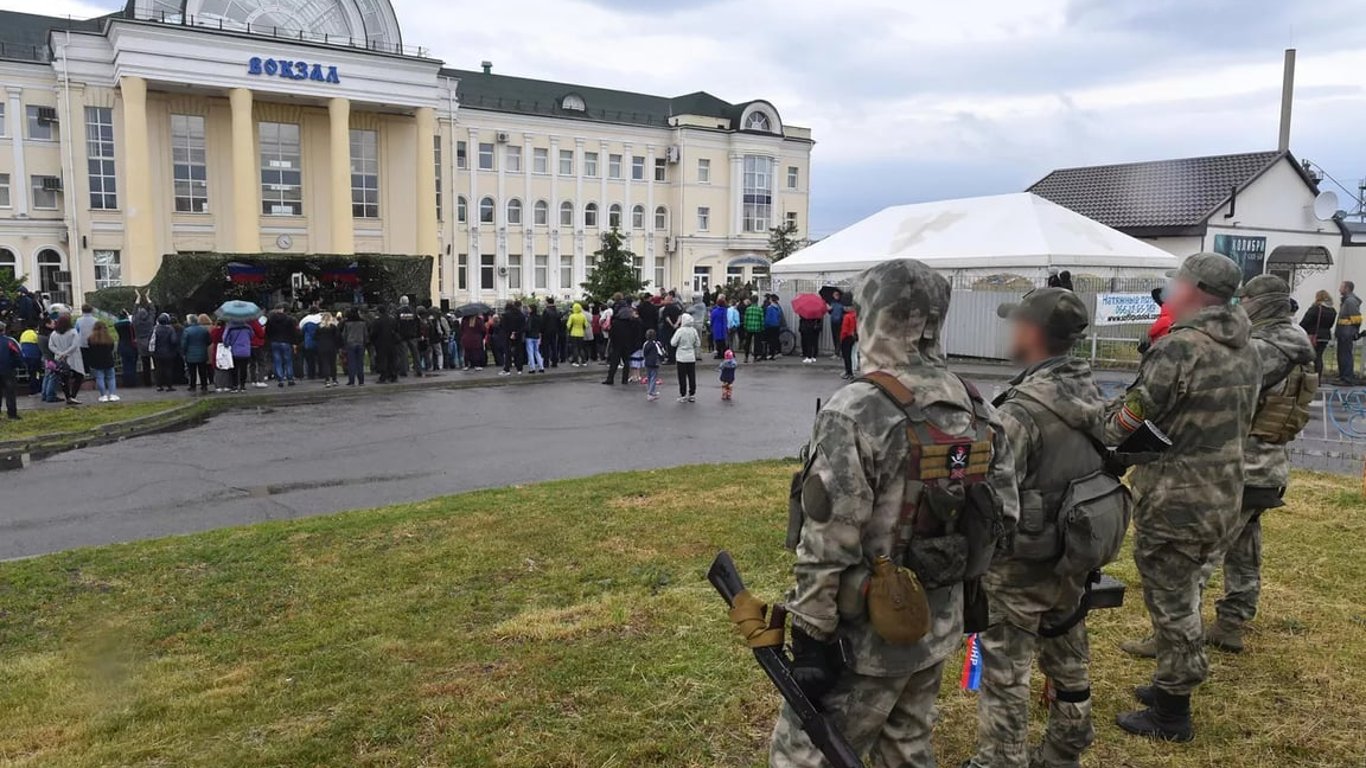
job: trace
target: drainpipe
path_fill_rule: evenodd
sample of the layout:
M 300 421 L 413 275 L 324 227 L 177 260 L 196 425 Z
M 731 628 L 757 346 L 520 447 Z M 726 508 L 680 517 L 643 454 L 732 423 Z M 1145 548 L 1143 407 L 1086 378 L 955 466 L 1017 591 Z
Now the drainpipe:
M 71 302 L 75 307 L 84 302 L 83 272 L 80 267 L 81 239 L 78 229 L 75 195 L 63 188 L 67 220 L 66 224 L 69 235 L 67 246 L 68 263 L 71 276 Z M 63 132 L 65 140 L 68 165 L 71 183 L 75 184 L 76 169 L 74 151 L 74 142 L 69 131 L 74 128 L 75 117 L 72 108 L 68 58 L 71 38 L 69 26 L 65 34 L 65 43 L 62 50 L 62 76 L 65 104 L 69 130 Z

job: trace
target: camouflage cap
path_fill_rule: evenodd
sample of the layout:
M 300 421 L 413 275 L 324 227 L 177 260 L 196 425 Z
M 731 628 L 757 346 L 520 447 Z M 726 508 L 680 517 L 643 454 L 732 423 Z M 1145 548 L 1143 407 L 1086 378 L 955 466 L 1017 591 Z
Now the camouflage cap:
M 1246 282 L 1237 295 L 1243 299 L 1252 299 L 1261 296 L 1289 294 L 1291 290 L 1285 280 L 1277 276 L 1269 274 L 1262 274 Z
M 1175 279 L 1191 283 L 1206 293 L 1225 300 L 1232 299 L 1237 292 L 1242 279 L 1242 269 L 1228 257 L 1221 254 L 1210 252 L 1201 252 L 1188 257 L 1174 275 Z
M 1063 288 L 1049 287 L 1032 290 L 1018 303 L 1005 303 L 1000 305 L 997 312 L 999 317 L 1028 322 L 1042 328 L 1049 337 L 1061 341 L 1073 341 L 1080 337 L 1089 325 L 1089 313 L 1084 303 L 1073 292 Z

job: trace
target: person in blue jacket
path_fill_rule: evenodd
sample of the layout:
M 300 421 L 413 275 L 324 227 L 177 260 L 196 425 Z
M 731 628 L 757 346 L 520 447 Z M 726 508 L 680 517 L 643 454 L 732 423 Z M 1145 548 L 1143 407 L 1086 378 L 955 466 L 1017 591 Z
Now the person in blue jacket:
M 767 350 L 767 359 L 775 360 L 780 350 L 780 334 L 783 321 L 782 311 L 776 296 L 771 295 L 766 298 L 766 303 L 764 307 L 764 332 Z
M 710 312 L 710 327 L 714 350 L 714 359 L 721 360 L 728 348 L 727 344 L 729 332 L 728 311 L 728 304 L 725 296 L 719 296 L 715 305 Z

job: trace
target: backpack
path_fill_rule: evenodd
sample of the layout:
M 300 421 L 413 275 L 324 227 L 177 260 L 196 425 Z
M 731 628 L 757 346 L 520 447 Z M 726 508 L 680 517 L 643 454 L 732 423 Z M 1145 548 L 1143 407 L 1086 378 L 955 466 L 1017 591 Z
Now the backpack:
M 1291 442 L 1307 424 L 1310 418 L 1310 405 L 1316 397 L 1319 385 L 1319 377 L 1310 364 L 1293 365 L 1285 378 L 1279 385 L 1274 385 L 1261 394 L 1250 432 L 1251 436 L 1270 444 L 1281 445 Z

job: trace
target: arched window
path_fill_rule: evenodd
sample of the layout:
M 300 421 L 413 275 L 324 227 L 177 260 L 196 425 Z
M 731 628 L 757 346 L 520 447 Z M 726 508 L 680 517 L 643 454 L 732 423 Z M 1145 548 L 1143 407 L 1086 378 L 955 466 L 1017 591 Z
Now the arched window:
M 37 255 L 37 268 L 39 280 L 39 290 L 50 294 L 53 301 L 64 303 L 69 303 L 68 289 L 70 285 L 69 280 L 69 274 L 64 271 L 64 259 L 61 253 L 53 249 L 49 248 L 40 251 Z
M 523 215 L 522 202 L 515 198 L 510 200 L 507 205 L 506 222 L 508 225 L 519 226 L 522 224 L 522 213 Z
M 642 205 L 635 205 L 632 210 L 632 216 L 631 223 L 632 229 L 644 229 L 644 222 L 645 210 Z
M 747 130 L 767 132 L 772 132 L 771 123 L 769 117 L 763 112 L 756 111 L 750 114 L 746 120 L 744 128 Z
M 548 226 L 549 206 L 545 200 L 538 200 L 534 205 L 533 211 L 534 215 L 533 222 L 535 226 Z
M 583 112 L 587 109 L 584 99 L 577 94 L 567 94 L 562 99 L 561 106 L 563 110 Z
M 18 277 L 19 273 L 18 266 L 18 256 L 12 251 L 4 248 L 0 248 L 0 278 L 6 278 L 12 280 Z
M 585 227 L 594 227 L 598 226 L 598 207 L 596 203 L 589 202 L 584 209 L 584 223 Z
M 613 203 L 609 208 L 608 226 L 612 228 L 620 228 L 622 224 L 622 208 L 620 204 Z
M 660 231 L 666 230 L 668 225 L 667 218 L 667 211 L 665 207 L 660 206 L 655 209 L 654 216 L 654 229 Z
M 479 219 L 480 223 L 495 223 L 495 204 L 492 197 L 485 197 L 481 199 L 479 206 Z
M 574 204 L 570 201 L 565 201 L 560 204 L 560 226 L 572 228 L 574 225 Z
M 459 196 L 457 200 L 457 223 L 467 223 L 467 202 L 465 196 Z

